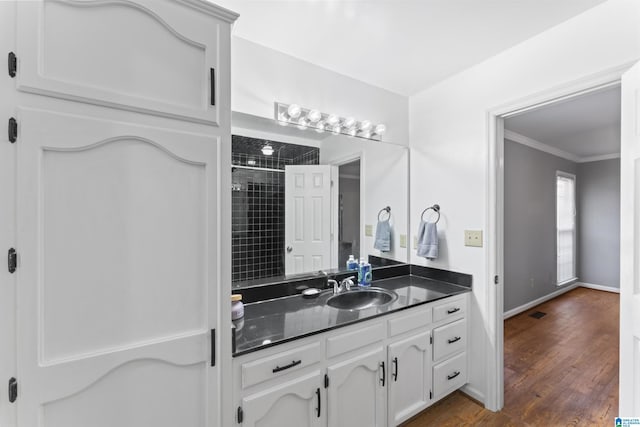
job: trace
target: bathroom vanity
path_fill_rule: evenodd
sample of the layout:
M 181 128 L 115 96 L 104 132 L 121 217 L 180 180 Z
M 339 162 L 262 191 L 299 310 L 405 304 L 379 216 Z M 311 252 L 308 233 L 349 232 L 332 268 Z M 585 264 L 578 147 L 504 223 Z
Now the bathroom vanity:
M 392 426 L 400 424 L 466 383 L 467 375 L 468 312 L 470 288 L 413 275 L 406 275 L 373 282 L 375 287 L 394 292 L 398 298 L 386 304 L 357 310 L 338 309 L 327 305 L 334 291 L 326 289 L 317 299 L 304 299 L 300 294 L 246 305 L 245 318 L 236 324 L 233 369 L 233 400 L 236 405 L 236 423 L 245 426 L 347 426 L 351 427 Z

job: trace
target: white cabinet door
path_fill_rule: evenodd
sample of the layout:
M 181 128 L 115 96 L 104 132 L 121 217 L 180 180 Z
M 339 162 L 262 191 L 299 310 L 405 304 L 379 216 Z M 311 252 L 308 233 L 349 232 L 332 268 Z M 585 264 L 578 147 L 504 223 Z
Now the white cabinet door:
M 389 382 L 389 390 L 388 400 L 389 404 L 388 413 L 389 426 L 395 426 L 406 420 L 430 404 L 431 374 L 431 356 L 430 333 L 425 332 L 394 343 L 388 346 Z
M 386 395 L 385 388 L 386 382 L 390 380 L 383 347 L 379 347 L 378 349 L 364 353 L 340 363 L 336 363 L 328 368 L 329 386 L 327 391 L 329 426 L 334 427 L 385 427 Z
M 324 392 L 322 388 L 322 379 L 320 371 L 315 372 L 275 386 L 242 399 L 243 420 L 242 425 L 246 427 L 319 427 L 326 424 L 326 410 L 324 406 Z
M 286 218 L 285 233 L 285 271 L 286 275 L 303 273 L 331 268 L 331 229 L 330 225 L 331 207 L 331 165 L 300 165 L 298 166 L 285 166 L 285 214 Z
M 219 414 L 209 408 L 218 400 L 218 369 L 211 366 L 211 330 L 216 328 L 217 284 L 217 137 L 178 132 L 94 118 L 20 108 L 17 150 L 17 237 L 19 256 L 17 276 L 18 337 L 17 344 L 19 394 L 17 402 L 19 426 L 76 427 L 135 427 L 216 426 Z
M 62 98 L 211 124 L 219 123 L 219 98 L 229 78 L 217 62 L 228 57 L 229 35 L 228 24 L 224 19 L 233 19 L 234 15 L 221 10 L 216 18 L 213 5 L 201 5 L 199 11 L 186 2 L 163 0 L 36 0 L 18 2 L 17 18 L 18 90 Z

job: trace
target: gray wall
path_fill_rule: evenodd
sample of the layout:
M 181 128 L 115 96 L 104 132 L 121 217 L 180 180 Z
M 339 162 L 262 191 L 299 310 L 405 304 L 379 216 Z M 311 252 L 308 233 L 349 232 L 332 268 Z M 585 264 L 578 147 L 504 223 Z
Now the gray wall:
M 581 163 L 578 168 L 578 184 L 580 189 L 578 193 L 578 209 L 580 213 L 578 225 L 578 245 L 579 277 L 581 282 L 611 287 L 619 288 L 620 276 L 620 158 L 602 161 Z
M 504 310 L 508 311 L 551 293 L 557 290 L 556 279 L 555 180 L 557 170 L 577 174 L 578 168 L 576 163 L 528 147 L 505 139 L 505 165 L 504 194 L 505 202 L 504 247 L 505 274 L 504 287 Z M 577 177 L 577 191 L 580 192 L 581 178 Z

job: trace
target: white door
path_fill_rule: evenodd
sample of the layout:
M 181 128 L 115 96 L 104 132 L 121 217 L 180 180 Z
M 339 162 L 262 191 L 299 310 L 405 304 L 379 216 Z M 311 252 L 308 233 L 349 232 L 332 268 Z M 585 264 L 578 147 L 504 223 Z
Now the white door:
M 328 367 L 329 386 L 327 390 L 328 410 L 328 425 L 332 427 L 384 427 L 386 410 L 386 385 L 389 380 L 389 368 L 384 362 L 386 358 L 382 347 Z
M 331 165 L 300 165 L 298 166 L 286 166 L 285 171 L 285 274 L 297 274 L 331 268 Z
M 254 394 L 242 399 L 243 420 L 242 425 L 248 427 L 317 427 L 326 425 L 326 409 L 324 405 L 324 391 L 321 387 L 321 373 L 317 371 L 277 385 L 259 393 Z
M 19 394 L 17 402 L 19 427 L 141 427 L 216 426 L 217 415 L 208 408 L 217 400 L 218 369 L 212 366 L 211 330 L 216 328 L 217 250 L 217 138 L 93 118 L 23 108 L 18 110 L 19 134 L 17 143 L 17 247 L 19 254 L 17 277 L 18 336 L 17 349 Z
M 640 417 L 640 63 L 638 63 L 622 76 L 621 156 L 621 271 L 620 294 L 620 371 L 619 416 Z
M 211 124 L 219 123 L 217 87 L 220 81 L 226 81 L 229 76 L 221 76 L 217 66 L 220 53 L 219 36 L 228 44 L 227 33 L 220 28 L 227 24 L 204 12 L 213 13 L 210 8 L 200 5 L 198 10 L 179 1 L 161 0 L 143 0 L 111 1 L 93 0 L 73 1 L 69 0 L 55 1 L 18 1 L 17 16 L 17 48 L 19 64 L 16 80 L 18 90 L 165 116 Z
M 431 400 L 430 396 L 431 388 L 431 356 L 430 333 L 425 332 L 394 343 L 388 346 L 389 384 L 389 393 L 388 397 L 389 407 L 389 427 L 398 425 L 429 405 Z

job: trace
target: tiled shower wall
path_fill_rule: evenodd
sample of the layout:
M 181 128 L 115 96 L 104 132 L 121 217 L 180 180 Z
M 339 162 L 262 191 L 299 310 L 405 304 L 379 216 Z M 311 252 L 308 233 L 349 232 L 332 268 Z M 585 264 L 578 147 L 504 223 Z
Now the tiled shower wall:
M 284 275 L 285 202 L 284 165 L 319 164 L 319 148 L 233 135 L 232 140 L 232 164 L 239 167 L 232 167 L 232 281 L 236 284 L 257 279 L 280 276 Z M 261 148 L 268 143 L 273 147 L 274 153 L 270 156 L 262 155 Z

